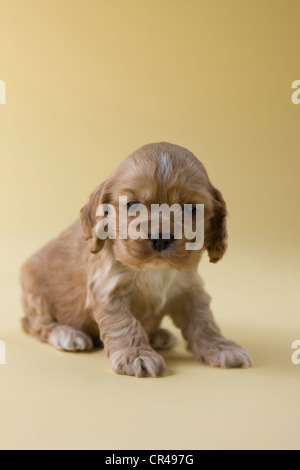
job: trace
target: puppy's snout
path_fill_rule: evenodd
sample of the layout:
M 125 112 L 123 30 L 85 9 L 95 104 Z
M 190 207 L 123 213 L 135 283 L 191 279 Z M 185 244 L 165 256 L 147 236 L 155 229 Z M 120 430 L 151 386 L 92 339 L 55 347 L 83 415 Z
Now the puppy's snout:
M 152 243 L 153 248 L 154 250 L 159 252 L 164 250 L 168 248 L 174 240 L 174 236 L 171 234 L 164 235 L 166 234 L 158 233 L 160 234 L 149 234 L 148 238 Z

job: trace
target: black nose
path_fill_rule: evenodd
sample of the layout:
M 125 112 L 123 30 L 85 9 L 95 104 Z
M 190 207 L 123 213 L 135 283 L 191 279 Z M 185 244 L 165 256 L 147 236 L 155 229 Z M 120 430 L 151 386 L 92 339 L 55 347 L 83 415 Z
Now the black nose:
M 157 234 L 153 234 L 153 239 L 150 233 L 149 238 L 148 236 L 149 240 L 151 240 L 153 248 L 155 250 L 159 252 L 164 250 L 168 248 L 173 241 L 174 240 L 174 236 L 170 234 L 166 235 L 165 235 L 161 233 Z

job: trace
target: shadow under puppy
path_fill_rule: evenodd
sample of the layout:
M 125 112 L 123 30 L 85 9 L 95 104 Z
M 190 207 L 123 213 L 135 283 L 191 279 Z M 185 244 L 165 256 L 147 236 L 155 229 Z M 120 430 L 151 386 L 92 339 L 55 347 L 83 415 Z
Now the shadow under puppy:
M 161 376 L 166 370 L 164 359 L 154 350 L 170 348 L 176 344 L 176 338 L 169 332 L 159 327 L 164 315 L 169 315 L 181 330 L 189 349 L 198 361 L 211 366 L 227 368 L 251 366 L 251 358 L 241 347 L 223 337 L 210 309 L 210 298 L 204 290 L 202 281 L 196 269 L 205 248 L 212 263 L 219 261 L 225 252 L 227 243 L 226 220 L 226 206 L 221 194 L 211 183 L 204 167 L 194 155 L 184 148 L 166 143 L 156 143 L 141 147 L 126 158 L 116 169 L 109 178 L 94 191 L 81 211 L 80 219 L 26 262 L 21 271 L 25 317 L 22 321 L 24 330 L 59 349 L 68 351 L 89 350 L 102 341 L 112 367 L 116 373 L 137 376 Z M 129 203 L 142 203 L 150 209 L 151 204 L 205 204 L 205 240 L 202 250 L 186 250 L 187 239 L 172 239 L 162 244 L 151 238 L 151 231 L 148 239 L 99 239 L 95 230 L 99 219 L 96 215 L 98 205 L 108 203 L 114 206 L 118 218 L 119 196 L 127 196 Z

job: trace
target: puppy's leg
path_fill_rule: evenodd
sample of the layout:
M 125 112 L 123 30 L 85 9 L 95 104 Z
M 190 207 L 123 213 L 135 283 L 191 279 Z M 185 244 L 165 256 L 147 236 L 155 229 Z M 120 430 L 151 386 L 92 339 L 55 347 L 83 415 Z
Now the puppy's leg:
M 164 374 L 166 367 L 164 360 L 160 355 L 156 353 L 149 343 L 147 335 L 138 321 L 130 312 L 126 305 L 125 299 L 116 299 L 112 302 L 111 309 L 105 311 L 98 308 L 95 312 L 95 317 L 99 326 L 101 338 L 104 344 L 105 350 L 109 358 L 113 370 L 119 374 L 129 375 L 139 377 L 147 376 L 156 377 Z
M 22 320 L 22 324 L 24 331 L 38 338 L 40 341 L 49 343 L 57 349 L 68 351 L 78 351 L 91 350 L 93 347 L 93 341 L 87 334 L 72 327 L 57 323 L 45 307 L 41 299 L 35 299 L 31 298 L 27 300 L 27 309 L 25 309 L 26 315 Z
M 69 326 L 62 325 L 58 325 L 53 328 L 48 337 L 48 342 L 57 349 L 67 351 L 73 351 L 71 352 L 80 351 L 91 350 L 93 347 L 93 341 L 88 335 L 83 332 Z
M 171 314 L 174 322 L 182 331 L 184 337 L 187 341 L 188 348 L 199 362 L 215 367 L 228 368 L 246 368 L 251 366 L 252 362 L 250 355 L 237 344 L 224 338 L 221 333 L 219 328 L 215 322 L 213 315 L 210 309 L 210 298 L 203 289 L 202 285 L 199 281 L 198 287 L 184 294 L 185 300 L 173 302 Z
M 72 351 L 78 351 L 89 350 L 93 348 L 93 340 L 86 334 L 69 326 L 59 324 L 51 313 L 51 307 L 46 300 L 39 292 L 45 290 L 45 285 L 42 278 L 38 262 L 36 260 L 28 262 L 23 268 L 21 275 L 21 282 L 23 290 L 23 295 L 22 299 L 25 316 L 22 320 L 22 326 L 24 331 L 31 335 L 36 337 L 43 342 L 48 343 L 61 350 Z
M 159 315 L 158 315 L 142 317 L 140 321 L 143 328 L 148 334 L 149 342 L 152 348 L 156 350 L 165 350 L 170 349 L 178 345 L 178 341 L 174 334 L 169 331 L 165 329 L 160 327 L 161 322 L 164 312 L 163 312 Z
M 42 341 L 50 344 L 59 350 L 72 351 L 72 352 L 90 350 L 93 348 L 93 340 L 86 334 L 69 326 L 61 325 L 56 322 L 45 323 L 41 322 L 39 318 L 35 318 L 33 324 L 27 316 L 22 319 L 22 324 L 24 331 L 36 337 Z
M 178 341 L 175 335 L 169 331 L 165 329 L 161 328 L 158 328 L 158 329 L 149 335 L 150 346 L 151 345 L 153 349 L 158 350 L 165 350 L 170 349 L 178 345 Z

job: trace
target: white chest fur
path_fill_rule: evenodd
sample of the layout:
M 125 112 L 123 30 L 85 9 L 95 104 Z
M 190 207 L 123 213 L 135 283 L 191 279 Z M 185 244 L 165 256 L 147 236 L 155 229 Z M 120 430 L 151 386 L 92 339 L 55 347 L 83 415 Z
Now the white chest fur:
M 144 311 L 153 314 L 159 313 L 163 308 L 167 300 L 172 294 L 177 285 L 176 279 L 178 274 L 178 272 L 174 270 L 141 269 L 135 276 L 133 282 L 133 288 L 132 292 L 133 296 L 133 309 L 136 303 L 139 304 L 139 308 L 141 308 L 141 303 Z

